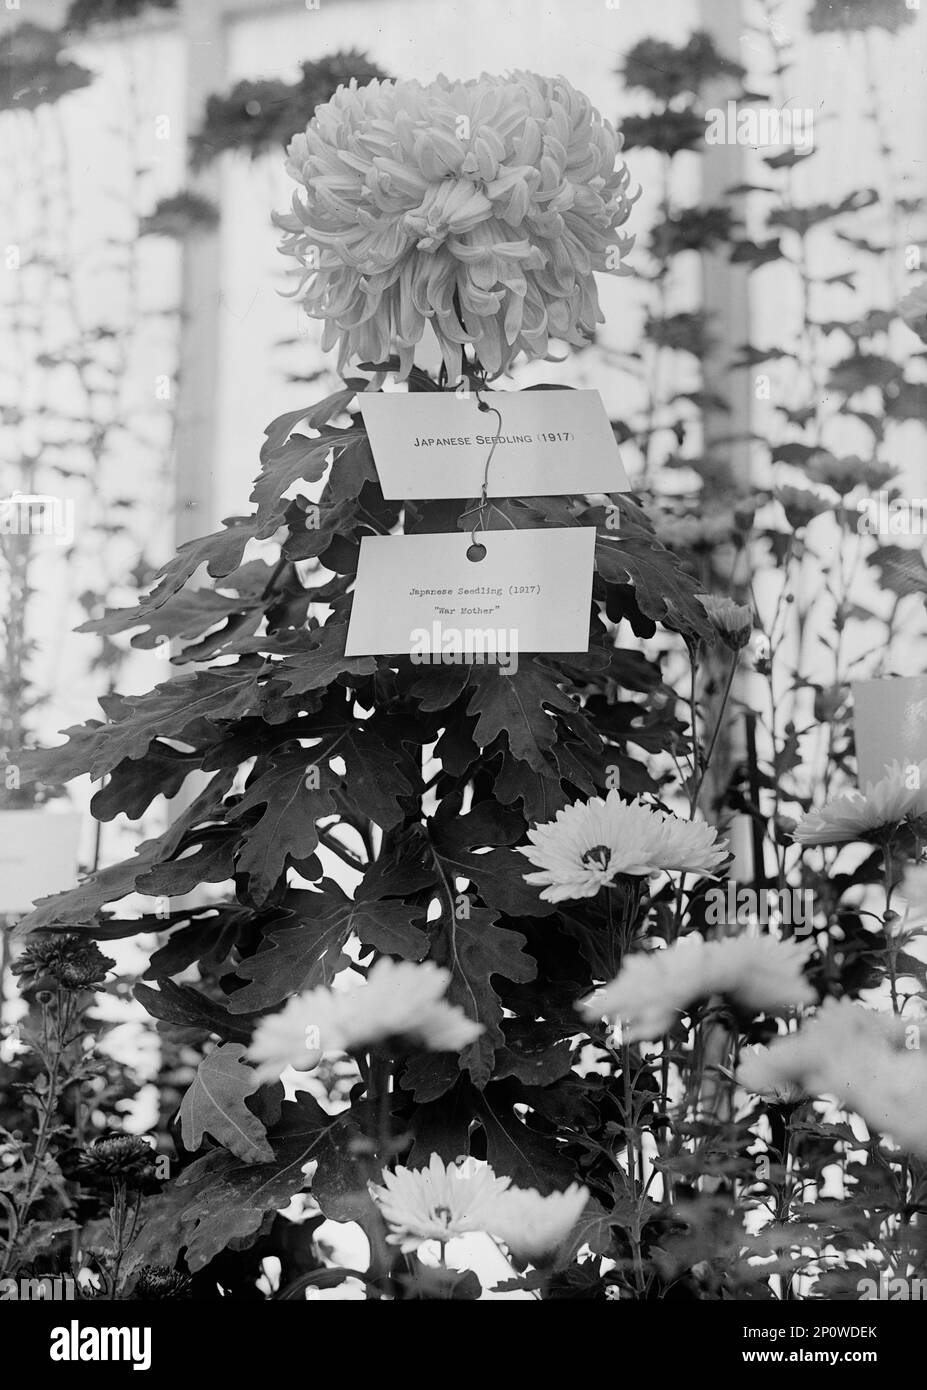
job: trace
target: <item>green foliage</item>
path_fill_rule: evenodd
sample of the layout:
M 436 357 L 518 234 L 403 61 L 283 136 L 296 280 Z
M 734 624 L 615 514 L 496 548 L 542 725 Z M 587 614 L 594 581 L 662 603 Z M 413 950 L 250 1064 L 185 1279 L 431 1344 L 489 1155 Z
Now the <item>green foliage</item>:
M 64 21 L 63 29 L 68 30 L 86 31 L 96 24 L 107 24 L 134 19 L 148 9 L 177 11 L 177 0 L 71 0 Z
M 456 1116 L 440 1143 L 466 1151 L 468 1126 L 497 1170 L 550 1192 L 570 1179 L 562 1131 L 579 1107 L 592 1115 L 601 1086 L 572 1074 L 573 1000 L 593 986 L 603 906 L 574 906 L 573 945 L 523 876 L 513 848 L 532 819 L 609 785 L 610 768 L 636 786 L 652 786 L 634 741 L 651 750 L 681 744 L 680 726 L 646 717 L 639 692 L 660 687 L 660 667 L 619 644 L 621 624 L 666 622 L 693 641 L 710 631 L 695 588 L 629 497 L 619 531 L 583 499 L 531 498 L 500 504 L 493 525 L 597 525 L 599 535 L 589 655 L 525 655 L 510 676 L 491 666 L 417 666 L 405 656 L 356 659 L 342 655 L 360 536 L 396 525 L 397 506 L 382 499 L 358 416 L 345 428 L 333 423 L 352 402 L 352 385 L 317 408 L 292 413 L 270 426 L 251 519 L 234 519 L 221 536 L 192 543 L 134 609 L 111 612 L 90 627 L 108 634 L 135 630 L 137 646 L 167 633 L 180 647 L 179 658 L 208 649 L 207 664 L 139 696 L 107 696 L 102 719 L 70 730 L 66 744 L 28 755 L 29 774 L 52 786 L 81 775 L 109 779 L 94 801 L 97 815 L 138 817 L 158 792 L 175 795 L 194 772 L 210 779 L 166 834 L 143 844 L 130 860 L 92 874 L 78 889 L 41 903 L 19 930 L 72 920 L 101 938 L 157 928 L 170 933 L 151 963 L 158 990 L 139 984 L 135 994 L 165 1026 L 191 1028 L 216 1040 L 184 1098 L 180 1114 L 184 1146 L 219 1145 L 184 1172 L 170 1206 L 174 1245 L 153 1212 L 145 1259 L 170 1264 L 183 1247 L 191 1270 L 258 1235 L 265 1217 L 304 1185 L 295 1154 L 326 1154 L 312 1180 L 312 1195 L 329 1214 L 366 1203 L 362 1172 L 347 1157 L 354 1111 L 335 1120 L 300 1098 L 312 1122 L 263 1128 L 241 1054 L 257 1013 L 281 1006 L 293 992 L 327 982 L 350 963 L 349 945 L 413 961 L 431 959 L 451 971 L 449 998 L 486 1029 L 458 1058 L 408 1054 L 399 1075 L 394 1122 L 421 1136 Z M 119 899 L 133 889 L 171 900 L 207 879 L 234 889 L 204 913 L 173 911 L 133 922 L 115 915 Z M 280 563 L 254 573 L 241 542 L 266 527 L 280 543 Z M 351 862 L 361 879 L 350 895 L 322 872 L 322 845 Z M 439 530 L 447 524 L 446 504 L 408 502 L 405 525 Z M 318 529 L 306 530 L 299 485 L 324 474 Z M 599 728 L 585 711 L 607 690 L 627 686 L 627 698 Z M 205 559 L 216 573 L 214 590 L 184 584 Z M 426 788 L 422 752 L 435 741 L 442 768 Z M 197 987 L 173 980 L 199 959 L 205 982 Z M 568 963 L 566 976 L 547 967 L 551 951 Z M 311 554 L 307 588 L 294 563 Z
M 385 80 L 389 75 L 357 50 L 350 50 L 301 64 L 302 77 L 292 84 L 278 79 L 240 81 L 225 96 L 213 95 L 208 99 L 203 126 L 190 140 L 194 165 L 203 167 L 225 151 L 248 151 L 251 157 L 285 146 L 296 131 L 304 129 L 317 106 L 329 100 L 339 85 L 348 83 L 352 78 L 363 84 L 375 78 Z
M 62 34 L 27 21 L 5 32 L 0 38 L 0 111 L 15 110 L 31 111 L 43 105 L 56 102 L 69 93 L 89 85 L 93 77 L 92 73 L 65 56 L 65 40 Z
M 906 4 L 904 0 L 814 0 L 808 18 L 809 25 L 813 32 L 822 33 L 832 31 L 862 31 L 872 28 L 879 28 L 894 33 L 915 19 L 917 11 Z

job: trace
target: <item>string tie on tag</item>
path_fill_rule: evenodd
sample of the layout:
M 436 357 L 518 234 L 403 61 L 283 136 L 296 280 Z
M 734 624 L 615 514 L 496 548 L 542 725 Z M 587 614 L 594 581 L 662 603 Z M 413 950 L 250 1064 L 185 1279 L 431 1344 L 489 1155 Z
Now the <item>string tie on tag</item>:
M 478 408 L 481 412 L 495 414 L 497 422 L 489 453 L 486 459 L 481 487 L 480 499 L 475 507 L 467 509 L 461 515 L 466 516 L 476 512 L 477 516 L 471 531 L 470 542 L 467 552 L 468 559 L 475 562 L 482 560 L 486 553 L 486 546 L 476 540 L 477 529 L 486 531 L 485 514 L 489 505 L 488 496 L 488 483 L 490 466 L 500 438 L 502 429 L 502 417 L 498 409 L 487 404 L 476 390 Z

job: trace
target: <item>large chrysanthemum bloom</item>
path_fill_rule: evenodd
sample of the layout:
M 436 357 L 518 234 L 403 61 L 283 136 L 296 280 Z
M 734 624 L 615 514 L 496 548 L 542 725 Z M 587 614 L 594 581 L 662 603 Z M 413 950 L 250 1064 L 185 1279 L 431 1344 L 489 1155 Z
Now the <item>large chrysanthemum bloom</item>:
M 604 798 L 598 797 L 576 802 L 558 812 L 554 820 L 528 831 L 529 844 L 518 849 L 539 871 L 524 875 L 528 883 L 542 887 L 541 898 L 553 902 L 594 896 L 602 886 L 612 883 L 617 875 L 645 876 L 663 869 L 711 873 L 726 856 L 726 842 L 718 842 L 716 829 L 703 823 L 683 820 L 675 816 L 654 811 L 638 800 L 625 803 L 615 789 Z
M 548 355 L 550 338 L 582 345 L 602 319 L 593 272 L 621 272 L 632 239 L 618 233 L 630 213 L 627 169 L 618 159 L 622 138 L 567 81 L 519 71 L 506 78 L 484 75 L 468 82 L 375 81 L 341 87 L 288 146 L 287 170 L 303 188 L 294 196 L 292 213 L 275 219 L 287 234 L 280 249 L 300 262 L 302 303 L 310 316 L 324 320 L 323 349 L 339 346 L 339 370 L 352 358 L 380 363 L 398 354 L 400 377 L 408 374 L 427 323 L 432 325 L 452 380 L 460 373 L 462 346 L 470 342 L 482 367 L 494 377 L 507 369 L 519 351 L 534 359 Z
M 802 973 L 811 946 L 769 937 L 737 937 L 708 942 L 694 934 L 666 948 L 628 957 L 614 981 L 580 1002 L 578 1008 L 587 1022 L 604 1018 L 620 1026 L 627 1041 L 655 1040 L 668 1031 L 682 1013 L 699 1001 L 718 996 L 744 1012 L 776 1014 L 813 1002 L 816 995 Z
M 809 1096 L 832 1096 L 842 1108 L 859 1114 L 873 1130 L 889 1134 L 904 1150 L 927 1157 L 927 1059 L 922 1028 L 915 1022 L 871 1009 L 846 999 L 825 1001 L 815 1017 L 804 1022 L 798 1033 L 773 1041 L 764 1058 L 762 1068 L 741 1069 L 738 1079 L 751 1090 L 761 1081 L 764 1090 L 793 1088 Z
M 879 843 L 891 837 L 902 824 L 927 818 L 927 760 L 915 765 L 890 764 L 885 777 L 874 783 L 867 783 L 864 791 L 852 790 L 833 797 L 820 808 L 813 808 L 803 815 L 792 835 L 795 841 L 804 845 L 832 845 L 857 841 Z
M 468 1018 L 459 1007 L 449 1004 L 444 997 L 451 977 L 449 971 L 432 963 L 395 962 L 384 956 L 372 966 L 364 984 L 337 996 L 335 1006 L 338 1029 L 346 1050 L 369 1047 L 391 1038 L 403 1038 L 432 1051 L 460 1051 L 483 1033 L 483 1026 Z
M 435 1240 L 445 1243 L 454 1237 L 488 1229 L 486 1223 L 493 1211 L 495 1200 L 509 1187 L 509 1177 L 497 1178 L 488 1166 L 446 1164 L 433 1153 L 427 1168 L 413 1169 L 400 1166 L 383 1172 L 383 1185 L 370 1184 L 370 1190 L 391 1230 L 387 1240 L 405 1252 L 414 1250 L 425 1241 Z
M 542 1264 L 553 1258 L 575 1227 L 589 1199 L 589 1190 L 574 1182 L 567 1190 L 543 1196 L 536 1190 L 510 1187 L 495 1200 L 486 1221 L 486 1230 L 505 1243 L 514 1259 L 523 1263 Z

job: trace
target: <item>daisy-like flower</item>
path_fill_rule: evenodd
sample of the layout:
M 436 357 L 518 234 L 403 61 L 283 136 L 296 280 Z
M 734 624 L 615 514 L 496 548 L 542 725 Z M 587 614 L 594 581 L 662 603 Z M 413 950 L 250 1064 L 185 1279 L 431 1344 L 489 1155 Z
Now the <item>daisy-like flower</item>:
M 927 342 L 927 281 L 924 281 L 908 293 L 898 304 L 897 311 L 904 323 L 924 341 Z
M 258 1080 L 276 1079 L 287 1066 L 304 1072 L 318 1065 L 323 1052 L 350 1051 L 370 1047 L 391 1038 L 402 1038 L 431 1051 L 459 1051 L 479 1037 L 484 1028 L 444 999 L 451 973 L 433 963 L 395 962 L 384 956 L 372 966 L 364 983 L 340 992 L 321 987 L 290 998 L 282 1012 L 260 1019 L 247 1055 L 258 1064 Z
M 835 496 L 828 497 L 821 492 L 811 488 L 782 482 L 776 485 L 773 490 L 773 495 L 783 508 L 788 524 L 796 531 L 803 529 L 818 516 L 832 509 L 837 499 Z
M 590 1191 L 585 1187 L 575 1183 L 565 1190 L 542 1196 L 537 1190 L 509 1187 L 494 1201 L 485 1229 L 505 1243 L 513 1257 L 521 1263 L 543 1264 L 552 1259 L 573 1230 L 588 1202 Z
M 415 1250 L 423 1241 L 436 1240 L 444 1243 L 457 1236 L 489 1229 L 486 1223 L 493 1213 L 495 1200 L 509 1187 L 510 1178 L 497 1178 L 488 1166 L 446 1164 L 433 1152 L 427 1168 L 415 1169 L 400 1166 L 383 1172 L 383 1185 L 370 1184 L 370 1190 L 391 1230 L 387 1240 L 405 1252 Z
M 896 762 L 889 766 L 885 777 L 874 783 L 867 783 L 863 791 L 853 790 L 833 796 L 820 808 L 812 808 L 801 817 L 794 832 L 794 839 L 802 845 L 832 845 L 857 841 L 880 843 L 892 837 L 900 825 L 927 817 L 927 760 L 917 764 L 903 765 Z
M 257 1064 L 257 1080 L 262 1083 L 278 1079 L 287 1066 L 299 1071 L 309 1071 L 318 1066 L 324 1050 L 343 1050 L 344 1045 L 341 1032 L 336 1023 L 333 992 L 324 987 L 320 987 L 290 998 L 282 1011 L 262 1018 L 258 1023 L 248 1051 L 249 1058 Z
M 344 1047 L 349 1051 L 370 1046 L 394 1037 L 404 1038 L 432 1051 L 460 1051 L 483 1033 L 483 1026 L 468 1018 L 459 1007 L 449 1004 L 444 997 L 451 978 L 449 971 L 431 962 L 417 963 L 399 962 L 383 957 L 372 966 L 363 985 L 335 997 L 336 1024 Z
M 493 376 L 505 371 L 520 350 L 532 358 L 547 356 L 551 337 L 582 345 L 602 318 L 593 271 L 621 271 L 632 240 L 618 233 L 630 213 L 629 174 L 618 158 L 622 138 L 567 81 L 519 71 L 505 78 L 485 75 L 468 82 L 377 81 L 340 87 L 288 146 L 287 170 L 303 188 L 294 197 L 292 214 L 276 218 L 287 234 L 281 248 L 305 269 L 300 289 L 307 314 L 325 321 L 322 349 L 340 346 L 339 371 L 352 356 L 379 363 L 398 353 L 400 377 L 408 374 L 427 323 L 433 327 L 452 381 L 459 374 L 463 344 L 471 343 L 482 366 Z
M 639 800 L 623 802 L 617 790 L 611 790 L 605 799 L 596 796 L 585 802 L 578 801 L 558 812 L 554 820 L 529 830 L 530 845 L 517 848 L 539 871 L 524 875 L 526 882 L 542 887 L 541 898 L 553 902 L 594 896 L 603 885 L 611 884 L 617 875 L 645 876 L 663 869 L 711 873 L 726 856 L 726 842 L 718 842 L 716 830 L 704 823 L 688 821 L 652 810 Z
M 858 456 L 835 456 L 828 451 L 823 450 L 809 457 L 806 466 L 807 474 L 812 481 L 831 489 L 841 497 L 845 497 L 859 485 L 864 484 L 871 489 L 882 487 L 893 475 L 893 467 L 876 460 L 865 460 Z
M 628 1041 L 654 1040 L 667 1032 L 685 1010 L 696 1002 L 718 995 L 745 1012 L 777 1014 L 814 1001 L 815 994 L 801 971 L 811 948 L 809 943 L 783 942 L 771 937 L 734 937 L 708 942 L 694 934 L 666 948 L 629 956 L 615 980 L 577 1005 L 585 1020 L 591 1022 L 605 1017 L 612 1023 L 621 1024 L 622 1034 Z
M 733 651 L 741 650 L 749 642 L 753 627 L 753 610 L 747 605 L 740 604 L 728 596 L 720 597 L 701 593 L 698 597 L 722 641 Z
M 807 1095 L 833 1097 L 841 1107 L 859 1114 L 872 1129 L 889 1134 L 903 1149 L 922 1156 L 927 1155 L 927 1059 L 920 1025 L 843 999 L 825 1001 L 815 1017 L 805 1022 L 798 1033 L 773 1041 L 764 1060 L 765 1084 L 783 1089 L 792 1086 Z

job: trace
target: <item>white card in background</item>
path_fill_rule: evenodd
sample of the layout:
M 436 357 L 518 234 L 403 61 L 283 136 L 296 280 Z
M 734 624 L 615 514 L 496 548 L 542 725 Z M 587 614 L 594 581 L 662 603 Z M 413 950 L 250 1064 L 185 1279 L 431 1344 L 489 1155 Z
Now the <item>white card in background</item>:
M 366 537 L 362 539 L 345 655 L 446 653 L 450 661 L 455 650 L 463 657 L 496 650 L 501 652 L 588 651 L 595 527 L 477 532 L 478 542 L 486 547 L 486 556 L 477 563 L 468 559 L 469 532 Z
M 74 887 L 77 881 L 77 861 L 81 816 L 76 812 L 55 812 L 40 808 L 0 811 L 0 914 L 24 914 L 30 911 L 37 899 Z
M 887 765 L 894 761 L 904 766 L 917 763 L 927 758 L 927 675 L 907 678 L 889 678 L 853 683 L 854 727 L 858 767 L 858 785 L 862 787 L 885 776 Z
M 489 471 L 488 492 L 489 497 L 563 495 L 574 493 L 623 492 L 631 489 L 615 438 L 598 391 L 565 389 L 485 393 L 483 400 L 501 414 L 502 429 Z M 480 411 L 475 394 L 459 397 L 450 392 L 362 393 L 358 398 L 384 497 L 391 500 L 467 498 L 480 496 L 485 467 L 498 423 L 494 413 Z

